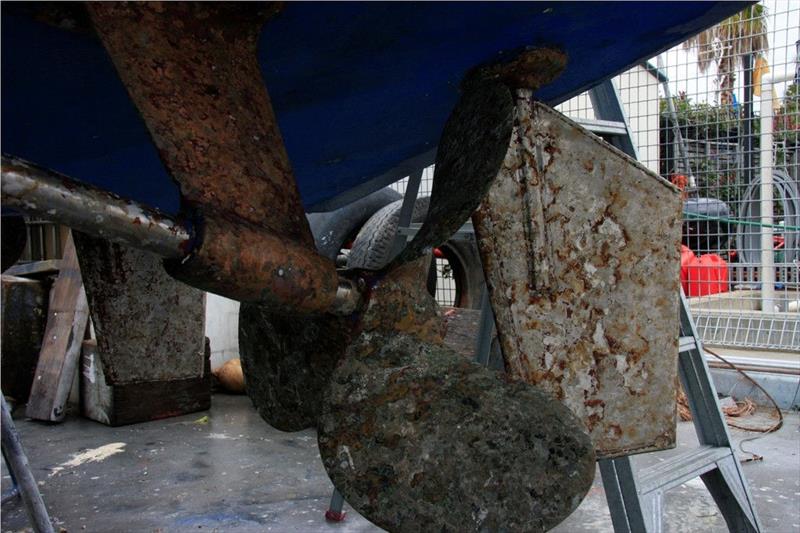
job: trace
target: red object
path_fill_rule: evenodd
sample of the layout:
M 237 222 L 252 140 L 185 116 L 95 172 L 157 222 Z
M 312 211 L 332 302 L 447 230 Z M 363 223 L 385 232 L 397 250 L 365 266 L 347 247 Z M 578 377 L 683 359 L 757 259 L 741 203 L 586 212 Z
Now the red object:
M 344 521 L 346 517 L 346 511 L 337 512 L 329 509 L 325 514 L 325 519 L 329 521 L 335 522 L 339 522 Z
M 671 183 L 677 187 L 681 192 L 681 197 L 684 201 L 688 198 L 688 194 L 685 191 L 689 184 L 689 180 L 685 175 L 673 174 L 670 179 Z
M 688 266 L 697 258 L 691 249 L 684 245 L 681 245 L 681 265 L 680 274 L 681 284 L 684 292 L 687 296 L 689 292 L 687 281 L 688 281 Z
M 716 254 L 706 254 L 692 260 L 687 267 L 687 275 L 686 280 L 688 287 L 687 295 L 691 297 L 711 295 L 728 291 L 728 270 L 726 261 Z

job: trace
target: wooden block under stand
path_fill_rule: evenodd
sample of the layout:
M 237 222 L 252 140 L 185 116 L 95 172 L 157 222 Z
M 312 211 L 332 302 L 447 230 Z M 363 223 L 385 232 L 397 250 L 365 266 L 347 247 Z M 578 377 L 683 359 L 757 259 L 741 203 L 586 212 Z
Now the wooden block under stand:
M 95 340 L 88 340 L 83 343 L 81 366 L 81 406 L 83 416 L 111 426 L 119 426 L 176 416 L 209 409 L 211 401 L 210 351 L 207 341 L 205 351 L 205 370 L 202 377 L 162 381 L 152 381 L 114 385 L 107 385 L 103 372 L 103 368 Z

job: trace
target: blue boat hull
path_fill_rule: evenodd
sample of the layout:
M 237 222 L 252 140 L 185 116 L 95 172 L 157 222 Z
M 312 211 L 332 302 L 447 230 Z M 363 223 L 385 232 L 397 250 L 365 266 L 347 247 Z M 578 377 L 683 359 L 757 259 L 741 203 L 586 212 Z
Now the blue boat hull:
M 568 55 L 567 69 L 554 83 L 539 90 L 536 96 L 552 106 L 688 37 L 743 8 L 745 2 L 539 3 L 287 3 L 283 12 L 263 28 L 258 57 L 307 211 L 331 208 L 379 188 L 402 175 L 403 168 L 430 163 L 445 120 L 457 99 L 460 81 L 470 68 L 526 46 L 556 46 Z M 179 208 L 179 191 L 162 165 L 146 129 L 100 42 L 94 36 L 65 30 L 36 21 L 21 9 L 10 9 L 5 5 L 2 20 L 2 150 L 174 214 Z

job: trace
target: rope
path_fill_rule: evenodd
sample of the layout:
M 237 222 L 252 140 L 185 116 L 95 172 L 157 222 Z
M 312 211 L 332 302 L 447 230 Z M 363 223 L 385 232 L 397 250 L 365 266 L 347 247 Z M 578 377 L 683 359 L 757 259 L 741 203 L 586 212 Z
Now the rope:
M 777 414 L 778 421 L 769 427 L 754 427 L 737 424 L 732 418 L 751 414 L 755 411 L 755 405 L 749 398 L 745 398 L 743 402 L 736 402 L 736 407 L 722 408 L 728 425 L 742 430 L 760 433 L 760 435 L 741 440 L 738 446 L 740 451 L 752 456 L 741 460 L 742 463 L 763 460 L 763 457 L 743 448 L 741 444 L 760 438 L 781 428 L 784 421 L 783 414 L 774 398 L 759 384 L 737 366 L 712 350 L 704 347 L 703 351 L 717 358 L 740 374 L 760 390 L 773 405 Z M 692 419 L 687 397 L 681 387 L 678 392 L 678 410 L 681 420 L 688 421 Z

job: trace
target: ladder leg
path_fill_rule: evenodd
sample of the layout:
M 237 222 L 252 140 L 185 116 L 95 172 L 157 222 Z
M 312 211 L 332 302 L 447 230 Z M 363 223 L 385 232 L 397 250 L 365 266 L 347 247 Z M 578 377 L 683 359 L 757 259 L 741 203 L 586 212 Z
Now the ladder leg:
M 2 503 L 4 504 L 8 501 L 12 500 L 20 495 L 17 481 L 4 450 L 3 449 L 2 456 L 5 463 L 10 477 L 12 486 L 10 490 L 2 495 Z
M 681 290 L 680 301 L 680 338 L 692 340 L 687 349 L 681 349 L 679 355 L 679 375 L 689 401 L 695 428 L 700 444 L 729 450 L 730 455 L 716 463 L 717 468 L 700 475 L 732 532 L 760 532 L 760 525 L 746 481 L 731 446 L 729 432 L 721 412 L 700 339 L 690 312 L 687 300 Z M 599 462 L 615 532 L 647 531 L 651 533 L 661 533 L 663 490 L 658 490 L 639 495 L 628 456 L 623 458 Z M 590 98 L 597 118 L 623 123 L 629 135 L 613 138 L 614 144 L 633 158 L 638 158 L 619 96 L 612 82 L 608 80 L 590 90 Z
M 642 507 L 638 496 L 630 460 L 627 456 L 622 458 L 599 460 L 598 462 L 615 533 L 647 533 Z
M 494 324 L 494 317 L 489 298 L 488 288 L 484 286 L 481 296 L 481 311 L 478 336 L 476 344 L 475 355 L 475 362 L 483 366 L 488 366 L 489 362 Z
M 20 493 L 33 530 L 37 533 L 50 533 L 54 531 L 36 482 L 31 472 L 27 458 L 24 453 L 19 437 L 12 420 L 10 412 L 4 397 L 0 393 L 0 398 L 2 413 L 0 431 L 2 435 L 2 447 L 3 455 L 7 460 L 9 470 L 17 481 Z
M 645 522 L 648 533 L 662 533 L 663 529 L 663 491 L 656 491 L 640 497 L 643 518 Z
M 344 502 L 343 497 L 337 489 L 334 489 L 331 499 L 328 511 L 326 511 L 325 516 L 326 520 L 336 522 L 340 522 L 346 519 L 346 512 L 343 511 L 343 506 Z
M 730 531 L 746 533 L 758 533 L 760 530 L 754 510 L 750 506 L 750 501 L 746 493 L 746 488 L 735 464 L 736 460 L 733 455 L 718 463 L 718 468 L 702 475 L 701 478 L 715 502 L 725 520 Z

